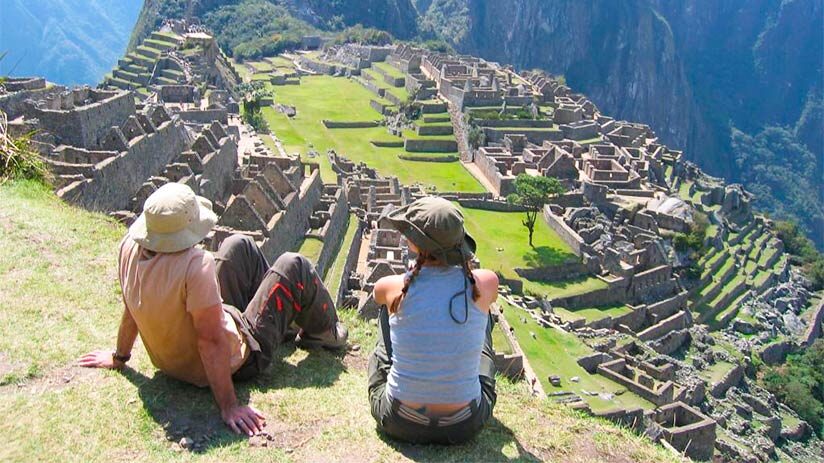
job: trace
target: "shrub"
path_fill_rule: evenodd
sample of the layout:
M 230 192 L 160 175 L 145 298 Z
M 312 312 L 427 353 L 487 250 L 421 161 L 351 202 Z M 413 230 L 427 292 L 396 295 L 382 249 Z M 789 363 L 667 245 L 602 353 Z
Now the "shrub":
M 7 115 L 0 110 L 0 183 L 12 179 L 30 179 L 44 182 L 49 180 L 50 174 L 44 162 L 37 152 L 31 146 L 31 133 L 16 137 L 12 136 L 8 131 Z
M 808 422 L 819 436 L 824 436 L 824 340 L 820 339 L 802 353 L 789 356 L 786 364 L 768 369 L 763 375 L 761 379 L 762 384 L 797 413 L 803 419 Z
M 782 241 L 787 252 L 794 256 L 797 263 L 802 266 L 805 274 L 810 279 L 814 291 L 824 289 L 824 256 L 815 247 L 812 241 L 804 235 L 802 230 L 796 223 L 788 221 L 782 221 L 775 224 L 774 229 L 777 235 Z
M 479 127 L 474 125 L 469 129 L 468 136 L 468 143 L 472 149 L 477 149 L 482 146 L 486 143 L 486 137 L 484 131 Z

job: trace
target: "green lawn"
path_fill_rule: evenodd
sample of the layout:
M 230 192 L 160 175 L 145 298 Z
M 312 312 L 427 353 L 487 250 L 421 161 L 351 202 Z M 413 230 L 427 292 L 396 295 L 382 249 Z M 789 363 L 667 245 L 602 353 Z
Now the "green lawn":
M 520 278 L 512 269 L 517 268 L 530 268 L 561 264 L 565 262 L 577 262 L 578 258 L 567 244 L 540 218 L 536 223 L 533 247 L 529 247 L 527 230 L 521 223 L 523 213 L 499 212 L 476 209 L 462 208 L 467 228 L 478 243 L 477 255 L 483 267 L 499 272 L 509 278 Z M 608 287 L 606 283 L 596 277 L 583 277 L 556 282 L 544 282 L 524 280 L 524 291 L 550 298 L 555 298 L 584 293 Z
M 528 358 L 530 366 L 534 369 L 547 393 L 564 390 L 578 393 L 595 411 L 599 411 L 621 407 L 642 407 L 646 409 L 653 409 L 654 405 L 629 391 L 627 391 L 610 401 L 604 400 L 597 396 L 584 395 L 580 391 L 603 392 L 613 393 L 626 388 L 598 374 L 589 374 L 576 363 L 579 357 L 593 353 L 593 351 L 574 335 L 552 328 L 542 328 L 525 311 L 505 303 L 502 306 L 505 317 L 514 330 L 518 343 Z M 561 376 L 562 386 L 557 388 L 549 383 L 548 376 L 555 374 Z M 568 380 L 575 375 L 581 380 L 576 384 Z M 534 339 L 531 333 L 536 334 Z
M 501 326 L 497 323 L 493 328 L 492 333 L 493 345 L 496 352 L 507 354 L 512 354 L 513 350 L 510 344 L 508 339 L 502 330 Z
M 404 73 L 390 64 L 386 62 L 376 62 L 371 64 L 372 66 L 383 71 L 388 75 L 395 78 L 405 78 L 405 73 Z
M 384 90 L 393 94 L 401 101 L 405 101 L 409 98 L 409 94 L 405 87 L 395 87 L 387 83 L 384 79 L 382 75 L 375 71 L 370 69 L 364 69 L 361 71 L 364 76 L 369 76 L 374 84 L 378 87 L 384 89 Z
M 347 229 L 338 253 L 333 261 L 326 270 L 326 274 L 324 280 L 332 295 L 337 294 L 343 274 L 345 263 L 348 256 L 348 252 L 351 246 L 358 228 L 358 219 L 354 216 L 350 216 Z
M 710 385 L 721 380 L 735 365 L 731 363 L 723 361 L 719 361 L 697 372 L 699 376 L 710 384 Z
M 350 342 L 361 347 L 345 353 L 297 350 L 290 342 L 277 349 L 273 366 L 252 382 L 237 384 L 239 401 L 252 404 L 266 415 L 268 437 L 248 439 L 231 434 L 219 419 L 210 391 L 188 386 L 156 372 L 139 340 L 128 368 L 121 373 L 75 368 L 74 360 L 92 348 L 112 349 L 122 308 L 116 277 L 116 248 L 126 228 L 99 214 L 93 214 L 64 205 L 48 189 L 25 181 L 0 185 L 0 411 L 4 418 L 0 426 L 5 443 L 0 449 L 0 462 L 53 461 L 112 462 L 129 461 L 176 462 L 387 461 L 601 461 L 624 457 L 642 461 L 680 461 L 673 455 L 644 438 L 610 424 L 530 396 L 526 385 L 499 378 L 494 418 L 477 438 L 468 444 L 449 447 L 405 445 L 383 438 L 376 432 L 366 396 L 367 360 L 377 335 L 372 324 L 359 320 L 352 310 L 339 312 L 350 330 Z M 193 439 L 197 447 L 192 453 L 176 445 L 184 437 Z
M 540 282 L 524 280 L 524 291 L 531 294 L 540 295 L 550 299 L 572 296 L 607 288 L 608 284 L 599 278 L 592 276 L 585 276 L 557 282 Z
M 561 264 L 561 263 L 579 260 L 569 247 L 540 217 L 536 224 L 533 247 L 528 245 L 528 232 L 521 222 L 525 213 L 515 212 L 501 212 L 466 208 L 462 208 L 466 226 L 478 244 L 478 257 L 484 267 L 500 272 L 506 276 L 516 278 L 513 268 L 526 268 Z
M 328 129 L 320 122 L 325 119 L 339 121 L 370 121 L 382 119 L 380 115 L 370 107 L 369 102 L 374 96 L 363 87 L 351 80 L 326 76 L 315 76 L 301 78 L 301 85 L 273 86 L 276 102 L 297 106 L 297 116 L 291 119 L 271 108 L 264 108 L 263 112 L 274 134 L 282 141 L 288 153 L 298 152 L 305 153 L 312 148 L 319 151 L 322 176 L 325 182 L 334 182 L 336 179 L 325 155 L 327 149 L 333 148 L 340 154 L 354 161 L 363 161 L 386 176 L 396 175 L 403 184 L 421 183 L 424 187 L 434 186 L 440 191 L 484 192 L 483 188 L 459 162 L 445 163 L 432 163 L 401 160 L 397 155 L 405 152 L 400 148 L 380 148 L 370 144 L 371 140 L 386 139 L 389 135 L 383 127 L 360 129 Z
M 317 261 L 320 256 L 324 243 L 322 240 L 312 237 L 308 237 L 303 240 L 300 246 L 296 251 L 313 261 Z
M 583 318 L 588 322 L 600 320 L 609 316 L 615 318 L 630 313 L 632 309 L 625 304 L 615 304 L 606 306 L 576 309 L 567 309 L 559 307 L 554 308 L 555 312 L 565 320 L 571 320 L 579 318 Z

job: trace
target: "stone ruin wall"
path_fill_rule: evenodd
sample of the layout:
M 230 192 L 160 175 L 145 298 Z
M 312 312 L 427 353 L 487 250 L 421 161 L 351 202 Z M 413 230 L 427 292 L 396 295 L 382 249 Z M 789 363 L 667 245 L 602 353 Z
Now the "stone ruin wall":
M 111 127 L 121 125 L 128 117 L 136 112 L 134 99 L 129 92 L 106 92 L 98 91 L 87 88 L 83 88 L 59 94 L 52 99 L 42 100 L 24 110 L 26 118 L 38 118 L 40 129 L 60 135 L 61 143 L 78 147 L 89 148 L 96 147 L 101 139 L 105 136 Z M 100 98 L 90 104 L 81 106 L 85 96 Z M 67 103 L 73 109 L 62 109 Z
M 145 179 L 160 171 L 179 153 L 186 149 L 187 142 L 182 128 L 169 121 L 157 129 L 155 133 L 143 136 L 139 139 L 131 141 L 127 150 L 97 165 L 89 182 L 77 189 L 65 190 L 63 198 L 90 210 L 105 212 L 126 209 L 132 196 L 139 188 Z
M 346 293 L 349 289 L 348 281 L 351 275 L 356 269 L 358 264 L 359 254 L 363 238 L 363 234 L 367 227 L 367 223 L 351 216 L 349 220 L 358 220 L 358 226 L 349 249 L 341 249 L 340 252 L 346 252 L 347 256 L 344 265 L 340 283 L 336 297 L 336 307 L 343 307 Z
M 270 229 L 268 234 L 269 238 L 263 243 L 262 250 L 269 260 L 273 261 L 275 257 L 298 248 L 308 227 L 310 217 L 314 210 L 314 205 L 319 202 L 322 194 L 322 184 L 319 170 L 314 170 L 300 186 L 295 203 L 279 216 L 274 226 Z
M 349 207 L 344 190 L 336 185 L 324 185 L 324 199 L 332 199 L 331 203 L 322 202 L 321 205 L 328 204 L 329 208 L 320 210 L 329 214 L 329 218 L 325 224 L 320 238 L 323 240 L 323 244 L 321 253 L 315 265 L 321 275 L 327 270 L 329 265 L 334 261 L 337 254 L 345 251 L 340 246 L 346 232 L 350 218 Z

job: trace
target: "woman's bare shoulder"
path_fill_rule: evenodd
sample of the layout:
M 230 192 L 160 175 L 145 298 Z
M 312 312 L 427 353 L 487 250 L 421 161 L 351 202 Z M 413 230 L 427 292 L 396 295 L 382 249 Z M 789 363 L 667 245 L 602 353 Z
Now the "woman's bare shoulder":
M 481 287 L 485 287 L 493 289 L 496 291 L 499 283 L 499 279 L 496 273 L 490 270 L 484 269 L 477 269 L 472 272 L 477 284 Z
M 397 275 L 387 276 L 380 279 L 375 283 L 374 292 L 374 299 L 379 304 L 386 304 L 398 294 L 403 288 L 405 275 L 401 274 Z
M 499 279 L 496 273 L 492 271 L 484 269 L 473 270 L 473 275 L 481 297 L 480 306 L 484 306 L 486 313 L 489 309 L 489 305 L 493 303 L 497 299 L 498 291 Z

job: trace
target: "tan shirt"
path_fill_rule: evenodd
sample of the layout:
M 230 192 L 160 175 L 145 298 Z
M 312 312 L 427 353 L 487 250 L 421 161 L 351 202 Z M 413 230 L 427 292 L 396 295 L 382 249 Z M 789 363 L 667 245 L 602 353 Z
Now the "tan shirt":
M 167 375 L 198 386 L 208 386 L 208 380 L 199 353 L 191 312 L 215 306 L 222 303 L 216 274 L 214 257 L 207 251 L 193 247 L 177 253 L 165 254 L 155 253 L 143 249 L 128 236 L 121 242 L 119 261 L 119 275 L 125 304 L 136 323 L 143 343 L 153 364 Z M 248 347 L 234 320 L 223 311 L 223 322 L 231 353 L 230 364 L 233 373 L 240 368 L 248 355 Z

